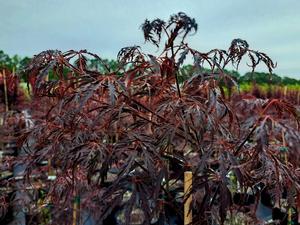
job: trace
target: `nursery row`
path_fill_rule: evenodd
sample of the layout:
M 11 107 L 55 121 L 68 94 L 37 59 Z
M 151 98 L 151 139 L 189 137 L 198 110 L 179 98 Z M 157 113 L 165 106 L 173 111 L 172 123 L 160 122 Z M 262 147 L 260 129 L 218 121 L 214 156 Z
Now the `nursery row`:
M 0 139 L 2 147 L 0 187 L 0 209 L 1 223 L 7 224 L 11 221 L 18 220 L 23 224 L 181 224 L 285 224 L 298 223 L 300 208 L 300 166 L 299 100 L 299 93 L 274 86 L 267 91 L 256 87 L 249 91 L 238 91 L 237 80 L 225 71 L 228 65 L 238 66 L 243 58 L 248 58 L 250 67 L 254 70 L 258 64 L 264 64 L 271 74 L 275 66 L 272 60 L 264 53 L 251 49 L 245 40 L 234 39 L 227 50 L 215 49 L 208 52 L 201 52 L 189 46 L 186 40 L 189 34 L 197 31 L 197 22 L 183 13 L 178 13 L 166 21 L 158 19 L 143 22 L 142 28 L 145 40 L 162 49 L 157 56 L 146 54 L 137 46 L 127 47 L 120 50 L 117 65 L 113 68 L 97 55 L 85 50 L 63 52 L 56 50 L 45 51 L 33 57 L 22 73 L 28 82 L 27 94 L 21 91 L 18 78 L 8 69 L 2 68 L 0 77 L 1 115 Z M 187 56 L 194 60 L 189 78 L 180 81 L 180 71 Z M 102 69 L 92 68 L 87 63 L 91 60 L 100 64 Z M 184 179 L 189 174 L 191 180 Z

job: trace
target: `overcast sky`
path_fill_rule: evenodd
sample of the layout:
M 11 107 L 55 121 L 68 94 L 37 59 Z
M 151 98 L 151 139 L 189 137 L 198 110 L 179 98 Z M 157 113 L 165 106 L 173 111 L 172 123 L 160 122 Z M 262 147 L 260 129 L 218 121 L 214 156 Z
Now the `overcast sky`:
M 0 0 L 0 49 L 11 55 L 18 54 L 24 56 L 31 56 L 47 49 L 58 49 L 64 51 L 71 49 L 87 49 L 98 54 L 102 57 L 114 59 L 121 47 L 139 45 L 146 51 L 150 51 L 149 44 L 144 44 L 143 36 L 139 26 L 146 18 L 151 19 L 159 18 L 167 20 L 171 14 L 181 11 L 194 18 L 198 23 L 198 33 L 189 39 L 190 46 L 201 51 L 206 51 L 212 48 L 228 48 L 232 39 L 237 38 L 246 39 L 250 45 L 250 48 L 266 52 L 278 65 L 274 72 L 281 75 L 286 75 L 300 79 L 300 0 L 177 0 L 63 0 Z M 241 73 L 246 71 L 245 67 L 241 67 Z M 258 69 L 262 71 L 263 67 Z

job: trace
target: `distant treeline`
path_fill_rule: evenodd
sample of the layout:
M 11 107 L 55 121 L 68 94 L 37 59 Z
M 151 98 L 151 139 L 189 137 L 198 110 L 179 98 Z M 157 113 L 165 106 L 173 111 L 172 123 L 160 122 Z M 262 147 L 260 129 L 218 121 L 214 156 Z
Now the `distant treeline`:
M 300 85 L 300 80 L 280 75 L 274 74 L 273 73 L 271 77 L 270 74 L 263 72 L 253 72 L 255 73 L 248 72 L 242 75 L 238 72 L 233 70 L 231 71 L 225 70 L 226 73 L 234 77 L 239 84 L 252 83 L 260 84 L 261 85 L 265 84 L 280 85 Z M 4 67 L 9 69 L 12 71 L 22 71 L 30 61 L 32 59 L 29 57 L 23 57 L 16 55 L 11 57 L 7 54 L 4 51 L 0 50 L 0 67 Z M 185 80 L 193 75 L 193 69 L 191 65 L 186 65 L 181 68 L 179 76 L 181 81 Z M 91 60 L 87 60 L 90 67 L 99 71 L 105 71 L 104 67 L 99 61 Z M 118 67 L 118 63 L 116 60 L 112 60 L 104 59 L 105 63 L 113 70 Z M 209 70 L 206 71 L 209 72 Z
M 285 76 L 274 74 L 274 72 L 271 76 L 269 73 L 263 72 L 248 72 L 243 75 L 241 75 L 238 71 L 232 70 L 224 70 L 225 73 L 230 75 L 235 78 L 236 82 L 240 84 L 253 83 L 261 85 L 265 85 L 269 84 L 276 85 L 300 85 L 300 80 L 292 78 Z M 181 73 L 182 79 L 188 79 L 191 75 L 193 69 L 191 65 L 186 65 L 182 67 Z M 211 72 L 207 69 L 203 69 L 209 72 Z

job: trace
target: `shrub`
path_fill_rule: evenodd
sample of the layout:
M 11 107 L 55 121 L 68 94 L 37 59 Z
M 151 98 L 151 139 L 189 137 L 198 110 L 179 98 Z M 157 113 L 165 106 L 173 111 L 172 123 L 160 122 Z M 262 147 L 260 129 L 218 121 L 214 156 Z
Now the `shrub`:
M 118 68 L 111 70 L 100 57 L 85 50 L 63 52 L 57 51 L 45 51 L 34 57 L 26 73 L 35 83 L 33 105 L 39 101 L 41 107 L 33 113 L 35 120 L 35 126 L 24 133 L 21 139 L 27 155 L 20 159 L 26 166 L 25 175 L 29 183 L 41 181 L 47 194 L 45 198 L 52 206 L 52 223 L 71 223 L 74 199 L 80 198 L 82 215 L 89 211 L 99 223 L 119 208 L 127 225 L 137 216 L 131 213 L 138 213 L 146 224 L 158 221 L 169 223 L 175 215 L 178 222 L 183 220 L 183 172 L 189 170 L 193 172 L 193 187 L 190 193 L 193 197 L 192 210 L 194 211 L 193 224 L 223 224 L 231 211 L 240 211 L 241 207 L 231 200 L 236 192 L 247 194 L 252 189 L 254 194 L 259 196 L 262 187 L 270 193 L 277 208 L 281 203 L 281 198 L 286 189 L 290 190 L 288 199 L 293 199 L 299 192 L 299 173 L 296 169 L 299 164 L 287 163 L 278 148 L 290 146 L 296 151 L 295 147 L 299 140 L 296 126 L 299 118 L 295 108 L 285 101 L 278 99 L 261 100 L 251 96 L 243 95 L 237 96 L 230 101 L 225 98 L 223 85 L 235 85 L 235 81 L 224 70 L 229 63 L 238 66 L 242 58 L 248 56 L 252 70 L 260 63 L 264 63 L 271 73 L 275 63 L 265 54 L 251 49 L 246 41 L 239 39 L 233 40 L 228 50 L 215 49 L 204 53 L 190 47 L 186 41 L 189 34 L 198 30 L 196 21 L 183 13 L 178 13 L 166 21 L 156 19 L 152 21 L 146 20 L 142 26 L 145 40 L 163 49 L 157 57 L 143 53 L 138 46 L 122 48 L 118 55 Z M 193 76 L 182 83 L 179 82 L 179 70 L 186 58 L 193 57 Z M 87 57 L 103 63 L 102 71 L 92 70 L 87 64 Z M 56 173 L 56 180 L 46 180 L 44 173 L 50 169 Z M 41 164 L 44 160 L 52 163 L 42 169 Z M 49 80 L 45 79 L 50 70 L 54 78 Z M 256 220 L 255 209 L 251 209 L 252 220 Z M 36 178 L 29 178 L 34 173 L 41 174 Z M 288 206 L 295 206 L 294 202 L 290 201 Z M 209 64 L 210 70 L 202 69 Z

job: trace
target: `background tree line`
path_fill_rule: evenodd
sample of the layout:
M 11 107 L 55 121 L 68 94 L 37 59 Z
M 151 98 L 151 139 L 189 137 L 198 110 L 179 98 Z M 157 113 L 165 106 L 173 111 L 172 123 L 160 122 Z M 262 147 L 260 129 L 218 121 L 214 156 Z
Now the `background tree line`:
M 285 76 L 274 74 L 270 77 L 269 73 L 261 72 L 248 72 L 242 75 L 238 72 L 234 70 L 225 70 L 226 73 L 234 77 L 239 84 L 252 83 L 263 85 L 266 84 L 280 85 L 287 86 L 291 85 L 296 86 L 300 85 L 300 80 L 293 78 Z M 5 51 L 0 50 L 0 67 L 4 67 L 13 71 L 21 71 L 25 69 L 31 59 L 30 57 L 22 57 L 18 55 L 10 56 L 4 52 Z M 185 65 L 180 69 L 179 73 L 179 77 L 181 82 L 192 77 L 193 65 Z M 97 60 L 93 59 L 94 60 L 87 60 L 88 66 L 92 69 L 96 69 L 97 71 L 105 73 L 107 69 L 103 65 L 103 61 L 102 63 Z M 104 59 L 105 64 L 113 71 L 116 71 L 119 65 L 117 61 L 115 60 Z M 207 70 L 208 73 L 210 70 L 205 68 L 202 70 Z

